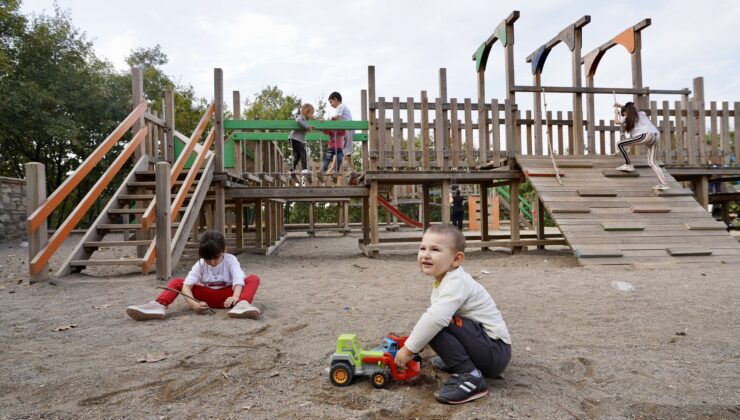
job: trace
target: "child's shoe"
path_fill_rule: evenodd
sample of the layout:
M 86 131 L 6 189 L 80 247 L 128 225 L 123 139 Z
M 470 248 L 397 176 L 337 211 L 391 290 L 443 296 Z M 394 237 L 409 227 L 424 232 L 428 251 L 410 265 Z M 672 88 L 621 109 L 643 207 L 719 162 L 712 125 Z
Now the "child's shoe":
M 307 169 L 303 169 L 301 172 L 302 175 L 305 175 L 310 173 L 311 172 Z
M 166 307 L 158 302 L 154 301 L 150 301 L 145 304 L 141 305 L 129 306 L 126 311 L 129 316 L 138 321 L 154 319 L 164 319 L 166 315 Z
M 659 184 L 652 187 L 652 188 L 657 191 L 661 191 L 669 189 L 669 186 L 666 184 Z
M 256 307 L 245 300 L 241 300 L 228 312 L 228 316 L 234 318 L 247 318 L 254 319 L 258 318 L 260 314 L 260 310 Z
M 453 374 L 443 386 L 434 393 L 437 400 L 443 403 L 452 404 L 460 404 L 480 398 L 486 395 L 488 391 L 488 385 L 485 378 L 475 376 L 469 373 L 462 374 Z
M 627 172 L 631 172 L 634 171 L 634 165 L 632 164 L 624 164 L 616 168 L 616 170 Z

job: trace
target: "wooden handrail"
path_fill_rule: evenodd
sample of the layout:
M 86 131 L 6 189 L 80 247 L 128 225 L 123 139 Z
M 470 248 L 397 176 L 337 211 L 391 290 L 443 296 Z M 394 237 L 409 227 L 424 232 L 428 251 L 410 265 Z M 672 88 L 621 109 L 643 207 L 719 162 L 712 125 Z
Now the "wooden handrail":
M 82 163 L 46 200 L 27 220 L 27 227 L 29 234 L 35 232 L 38 228 L 64 200 L 79 184 L 102 159 L 134 123 L 141 118 L 147 108 L 147 103 L 142 101 L 115 129 Z
M 204 131 L 209 121 L 215 112 L 215 103 L 211 103 L 199 122 L 189 140 L 185 145 L 184 149 L 171 169 L 170 178 L 170 187 L 173 187 L 178 177 L 185 165 L 196 145 L 198 140 Z M 142 229 L 148 229 L 155 217 L 155 201 L 151 200 L 141 219 Z
M 180 210 L 188 192 L 192 185 L 206 157 L 210 152 L 209 150 L 215 139 L 215 130 L 211 129 L 201 150 L 198 154 L 195 161 L 191 167 L 185 180 L 178 192 L 171 206 L 170 211 L 171 222 L 175 222 L 178 216 Z M 144 262 L 142 268 L 144 274 L 148 273 L 154 263 L 157 253 L 155 240 L 150 245 L 144 257 Z
M 138 147 L 146 136 L 148 131 L 148 127 L 142 127 L 109 168 L 105 172 L 75 208 L 64 222 L 30 263 L 32 274 L 38 274 L 48 262 L 50 258 L 77 225 L 96 200 L 100 197 L 104 190 Z

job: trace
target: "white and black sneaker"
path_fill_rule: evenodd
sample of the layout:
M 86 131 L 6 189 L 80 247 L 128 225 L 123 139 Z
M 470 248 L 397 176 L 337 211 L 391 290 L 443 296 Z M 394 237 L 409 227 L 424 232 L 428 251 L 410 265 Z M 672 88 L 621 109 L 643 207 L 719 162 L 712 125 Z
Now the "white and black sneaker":
M 132 318 L 138 321 L 157 319 L 164 319 L 166 315 L 166 306 L 163 305 L 155 301 L 151 301 L 141 305 L 129 306 L 127 309 L 127 314 Z
M 460 404 L 474 400 L 485 396 L 488 392 L 488 385 L 485 378 L 475 376 L 469 373 L 462 374 L 453 374 L 444 385 L 435 392 L 435 398 L 442 403 L 451 404 Z

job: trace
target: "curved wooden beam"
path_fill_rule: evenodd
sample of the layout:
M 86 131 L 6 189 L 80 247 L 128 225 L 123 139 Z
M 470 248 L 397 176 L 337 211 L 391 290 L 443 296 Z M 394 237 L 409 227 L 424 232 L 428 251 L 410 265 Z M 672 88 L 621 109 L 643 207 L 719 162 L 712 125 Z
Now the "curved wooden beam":
M 491 36 L 486 41 L 481 44 L 472 56 L 472 60 L 476 62 L 476 72 L 485 71 L 486 66 L 491 49 L 493 45 L 497 40 L 501 41 L 502 46 L 507 46 L 514 39 L 508 39 L 506 28 L 509 25 L 513 24 L 519 17 L 519 11 L 514 11 L 498 25 Z
M 560 43 L 566 44 L 571 52 L 575 50 L 576 31 L 579 30 L 590 22 L 591 18 L 589 15 L 585 15 L 574 23 L 569 25 L 561 31 L 554 37 L 546 43 L 541 46 L 526 58 L 526 62 L 532 62 L 532 74 L 541 74 L 546 60 L 551 50 Z
M 583 56 L 582 63 L 584 64 L 587 77 L 593 77 L 600 61 L 604 54 L 610 49 L 616 45 L 621 45 L 625 47 L 630 54 L 634 54 L 636 50 L 635 42 L 636 34 L 647 27 L 652 23 L 650 18 L 641 21 L 637 24 L 623 31 L 610 40 Z

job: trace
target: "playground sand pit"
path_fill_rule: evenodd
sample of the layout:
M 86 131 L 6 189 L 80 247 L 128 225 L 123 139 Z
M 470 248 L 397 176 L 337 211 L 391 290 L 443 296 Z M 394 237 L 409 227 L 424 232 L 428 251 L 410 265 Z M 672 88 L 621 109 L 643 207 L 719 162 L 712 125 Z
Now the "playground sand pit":
M 567 251 L 533 251 L 512 257 L 505 252 L 469 252 L 465 266 L 492 294 L 503 312 L 513 338 L 513 361 L 502 378 L 489 380 L 490 395 L 469 405 L 449 406 L 437 403 L 431 394 L 447 376 L 434 372 L 427 362 L 417 380 L 376 389 L 363 377 L 344 389 L 331 386 L 325 371 L 337 337 L 343 332 L 356 332 L 365 347 L 374 347 L 387 332 L 407 333 L 429 303 L 430 281 L 415 269 L 414 254 L 386 255 L 369 260 L 359 253 L 356 237 L 292 237 L 272 256 L 238 255 L 248 273 L 257 273 L 263 280 L 255 301 L 264 311 L 260 320 L 231 320 L 222 309 L 213 315 L 194 315 L 180 299 L 171 307 L 165 321 L 134 322 L 125 315 L 125 307 L 153 299 L 160 283 L 152 277 L 106 270 L 75 275 L 36 285 L 18 282 L 26 279 L 26 248 L 0 244 L 0 326 L 0 418 L 391 418 L 646 418 L 737 418 L 740 414 L 740 291 L 736 265 L 694 266 L 639 270 L 621 267 L 582 268 Z M 630 282 L 635 291 L 624 292 L 613 286 L 614 281 Z M 175 272 L 183 276 L 193 260 L 188 258 Z

